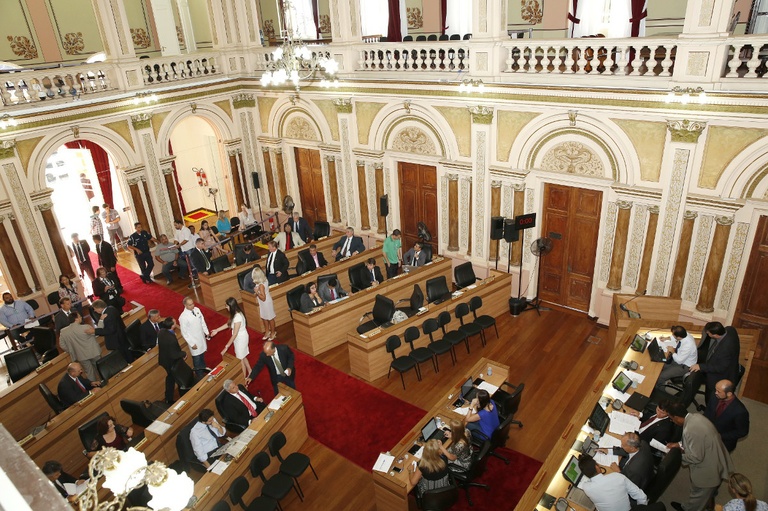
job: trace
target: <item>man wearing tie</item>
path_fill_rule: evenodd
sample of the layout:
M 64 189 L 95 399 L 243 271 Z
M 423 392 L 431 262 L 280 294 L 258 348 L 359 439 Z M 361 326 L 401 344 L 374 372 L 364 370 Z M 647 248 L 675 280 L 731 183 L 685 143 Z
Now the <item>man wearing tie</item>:
M 292 351 L 288 346 L 283 344 L 277 345 L 271 341 L 266 341 L 263 346 L 263 350 L 249 377 L 245 379 L 247 387 L 254 380 L 265 366 L 267 367 L 275 395 L 279 394 L 278 393 L 277 383 L 283 383 L 288 386 L 295 389 L 295 380 L 294 355 Z
M 183 299 L 184 309 L 179 318 L 179 322 L 182 336 L 186 341 L 192 354 L 193 368 L 197 375 L 201 377 L 206 374 L 207 370 L 204 358 L 204 355 L 207 350 L 207 341 L 210 340 L 210 333 L 205 320 L 199 308 L 196 307 L 194 301 L 190 296 Z
M 702 371 L 706 376 L 706 401 L 709 402 L 714 394 L 717 382 L 721 380 L 738 381 L 740 343 L 738 334 L 735 328 L 731 326 L 726 328 L 719 322 L 708 322 L 704 328 L 704 333 L 709 337 L 707 353 L 705 360 L 699 362 L 690 367 L 690 371 Z
M 342 287 L 336 278 L 332 278 L 323 282 L 318 287 L 318 293 L 325 302 L 330 302 L 347 295 L 347 292 Z
M 204 249 L 205 241 L 201 238 L 196 239 L 196 248 L 190 252 L 190 257 L 193 268 L 200 274 L 207 275 L 215 272 L 212 266 L 211 261 Z
M 157 333 L 159 330 L 159 324 L 162 319 L 161 315 L 157 309 L 151 309 L 148 313 L 148 319 L 140 326 L 140 334 L 141 344 L 144 349 L 150 349 L 156 346 L 157 342 Z
M 297 233 L 300 237 L 305 244 L 308 240 L 311 240 L 311 233 L 308 222 L 304 218 L 300 217 L 300 213 L 294 210 L 292 217 L 287 223 L 291 225 L 293 232 Z
M 404 254 L 403 258 L 404 264 L 409 265 L 415 267 L 423 266 L 426 262 L 426 253 L 422 249 L 421 243 L 416 242 L 413 247 Z
M 628 410 L 629 414 L 640 418 L 641 422 L 640 426 L 637 431 L 640 435 L 641 440 L 649 443 L 655 439 L 663 445 L 678 440 L 681 432 L 671 420 L 667 411 L 670 401 L 666 399 L 662 399 L 656 406 L 655 412 L 646 412 L 642 413 L 632 410 Z
M 650 481 L 654 473 L 654 463 L 652 451 L 649 445 L 645 442 L 641 440 L 637 432 L 627 432 L 621 438 L 621 447 L 613 447 L 613 454 L 620 457 L 619 463 L 612 463 L 610 467 L 612 471 L 621 473 L 640 488 L 644 490 Z
M 117 282 L 120 283 L 116 270 L 117 259 L 114 252 L 112 245 L 102 240 L 102 235 L 94 235 L 93 239 L 98 258 L 99 265 L 107 270 L 108 273 L 113 273 Z
M 363 243 L 362 238 L 354 235 L 354 229 L 351 227 L 347 227 L 345 236 L 342 236 L 333 246 L 332 254 L 337 262 L 343 258 L 355 255 L 365 250 L 365 247 Z
M 278 249 L 278 244 L 273 240 L 268 242 L 269 255 L 267 256 L 266 271 L 267 279 L 270 285 L 287 281 L 289 278 L 288 272 L 289 266 L 289 262 L 287 257 L 283 252 Z
M 663 391 L 665 390 L 665 383 L 672 378 L 683 376 L 689 372 L 691 367 L 697 363 L 698 355 L 696 343 L 695 339 L 681 326 L 674 326 L 671 328 L 672 336 L 672 340 L 676 341 L 675 347 L 670 347 L 666 349 L 671 355 L 662 369 L 656 384 L 656 388 Z
M 59 299 L 58 305 L 60 310 L 54 315 L 54 323 L 55 331 L 58 333 L 64 328 L 70 325 L 70 320 L 69 316 L 73 313 L 71 299 L 68 297 L 64 297 Z
M 68 365 L 66 374 L 63 376 L 58 385 L 57 391 L 59 399 L 65 407 L 69 407 L 86 397 L 92 391 L 97 392 L 100 382 L 92 382 L 83 375 L 83 369 L 80 363 L 73 362 Z
M 260 397 L 253 396 L 243 385 L 239 385 L 231 380 L 226 380 L 223 384 L 224 391 L 220 403 L 220 411 L 225 419 L 231 424 L 233 423 L 243 429 L 247 428 L 252 419 L 256 418 L 261 411 L 265 408 L 264 400 Z
M 78 312 L 72 311 L 69 317 L 70 324 L 60 330 L 59 344 L 61 349 L 69 354 L 71 359 L 79 362 L 85 371 L 86 375 L 96 379 L 99 377 L 96 362 L 101 356 L 102 350 L 95 337 L 95 330 L 93 326 L 83 322 L 82 317 Z
M 71 253 L 70 255 L 74 255 L 80 269 L 80 277 L 83 278 L 83 274 L 86 273 L 92 282 L 95 278 L 95 274 L 89 255 L 90 251 L 90 247 L 86 240 L 79 240 L 78 233 L 74 233 L 71 235 L 72 241 L 72 246 L 68 248 Z
M 299 253 L 303 258 L 306 264 L 308 272 L 325 266 L 328 264 L 322 253 L 318 252 L 316 244 L 312 243 L 309 247 L 309 252 Z
M 370 285 L 368 287 L 372 286 L 374 287 L 379 285 L 384 280 L 380 268 L 376 264 L 376 260 L 373 258 L 369 258 L 366 262 L 366 270 L 365 275 L 367 280 Z

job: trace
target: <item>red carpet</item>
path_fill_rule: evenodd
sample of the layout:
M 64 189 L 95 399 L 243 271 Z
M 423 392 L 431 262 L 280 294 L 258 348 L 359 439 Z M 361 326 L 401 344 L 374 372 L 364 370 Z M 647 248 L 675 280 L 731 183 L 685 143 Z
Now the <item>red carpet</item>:
M 189 213 L 183 217 L 185 221 L 194 223 L 207 217 L 216 215 L 216 213 L 212 211 L 207 209 L 202 208 Z

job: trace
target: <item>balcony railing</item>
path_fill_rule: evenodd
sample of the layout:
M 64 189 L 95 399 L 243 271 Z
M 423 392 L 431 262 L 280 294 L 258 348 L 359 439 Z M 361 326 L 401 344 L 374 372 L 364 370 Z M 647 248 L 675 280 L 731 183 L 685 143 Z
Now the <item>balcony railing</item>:
M 768 58 L 768 42 L 762 41 L 757 41 L 753 38 L 744 37 L 730 39 L 728 43 L 728 58 L 723 77 L 728 78 L 761 78 L 766 74 Z
M 141 60 L 143 79 L 145 85 L 155 85 L 199 78 L 203 78 L 223 74 L 221 68 L 217 63 L 217 55 L 207 53 L 193 55 L 155 58 Z
M 381 43 L 365 44 L 359 51 L 359 58 L 357 64 L 357 71 L 394 71 L 417 72 L 453 72 L 469 70 L 469 59 L 470 45 L 468 41 L 440 41 L 439 44 L 435 42 L 423 42 Z
M 0 94 L 3 106 L 11 106 L 20 104 L 47 101 L 55 101 L 70 98 L 77 98 L 116 89 L 112 77 L 113 68 L 111 64 L 101 62 L 62 68 L 54 68 L 34 70 L 21 70 L 0 74 Z

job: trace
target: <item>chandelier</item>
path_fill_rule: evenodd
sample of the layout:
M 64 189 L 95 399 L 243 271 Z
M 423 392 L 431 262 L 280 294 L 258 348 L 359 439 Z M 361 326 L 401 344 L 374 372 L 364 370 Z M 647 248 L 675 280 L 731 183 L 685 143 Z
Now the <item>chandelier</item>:
M 300 82 L 313 76 L 318 71 L 322 69 L 326 76 L 320 81 L 320 86 L 325 87 L 338 86 L 338 80 L 327 78 L 333 76 L 338 69 L 338 63 L 330 57 L 329 52 L 312 52 L 303 41 L 295 39 L 295 18 L 296 13 L 289 0 L 284 0 L 283 5 L 283 11 L 284 29 L 280 32 L 284 43 L 271 53 L 271 57 L 266 64 L 267 69 L 260 79 L 262 86 L 281 86 L 290 81 L 298 93 L 300 89 Z

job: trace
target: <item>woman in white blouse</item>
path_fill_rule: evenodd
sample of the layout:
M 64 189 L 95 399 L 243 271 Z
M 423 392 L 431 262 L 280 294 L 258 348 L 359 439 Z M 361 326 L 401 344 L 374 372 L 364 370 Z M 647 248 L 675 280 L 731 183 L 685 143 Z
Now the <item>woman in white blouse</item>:
M 241 209 L 238 215 L 240 221 L 241 229 L 248 227 L 256 223 L 256 221 L 252 211 L 245 203 L 241 204 Z

